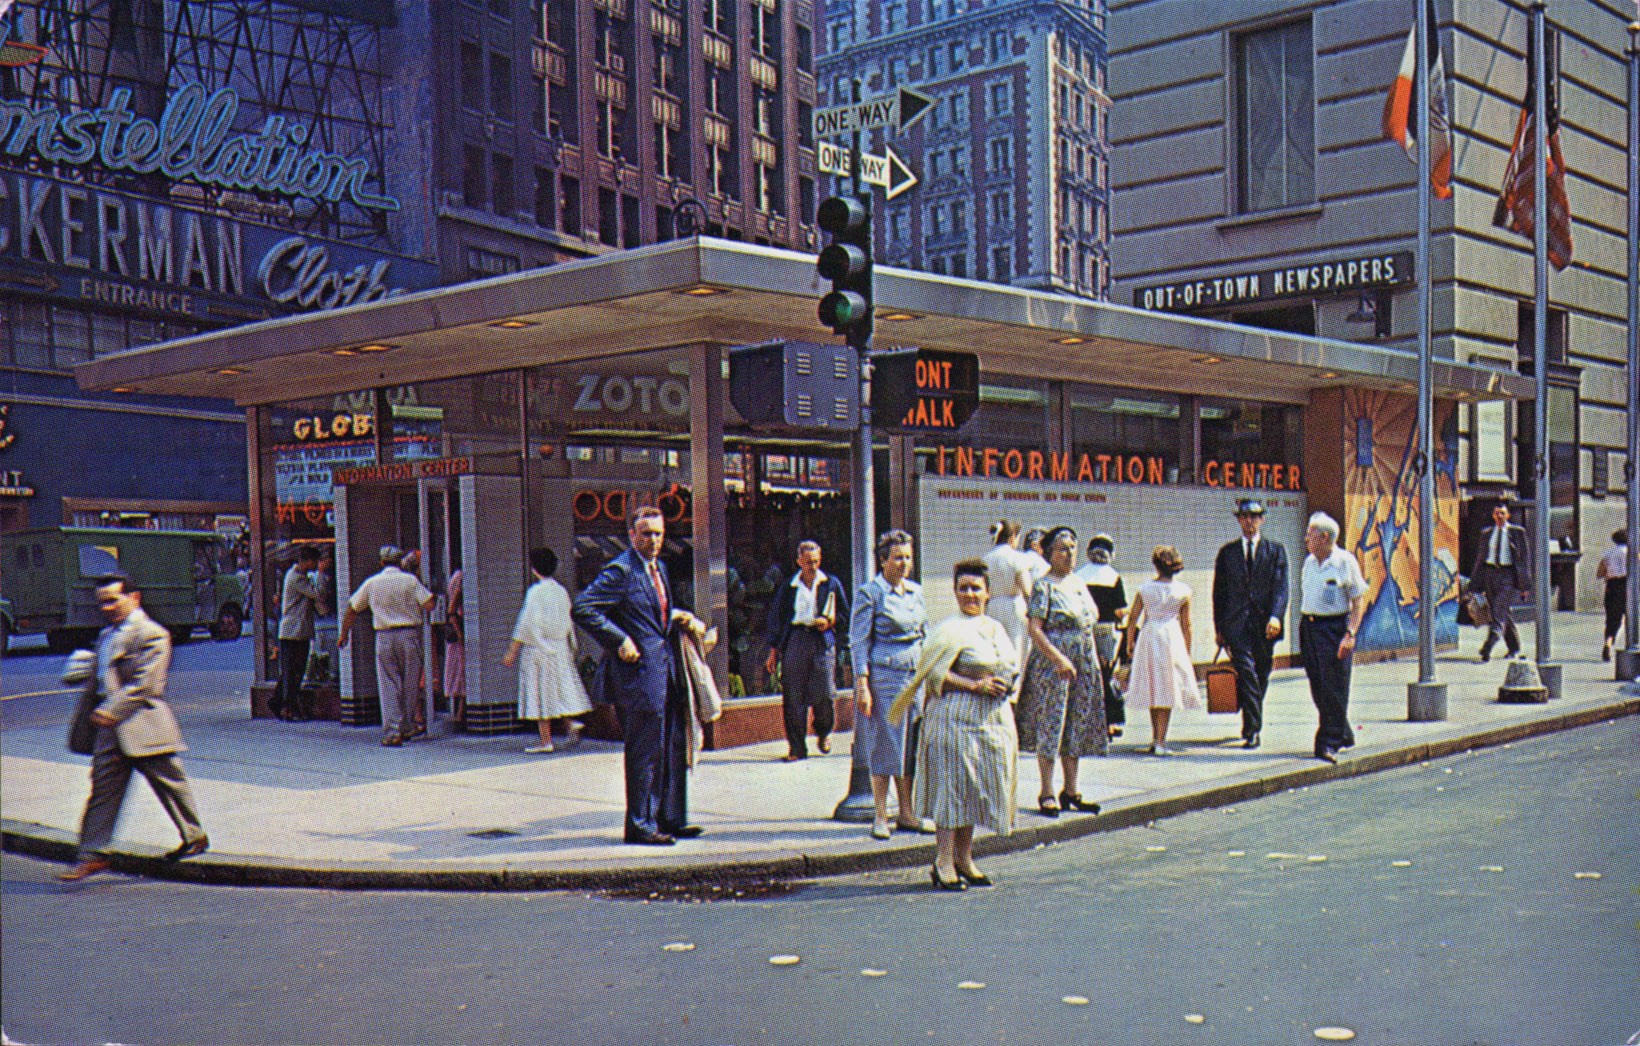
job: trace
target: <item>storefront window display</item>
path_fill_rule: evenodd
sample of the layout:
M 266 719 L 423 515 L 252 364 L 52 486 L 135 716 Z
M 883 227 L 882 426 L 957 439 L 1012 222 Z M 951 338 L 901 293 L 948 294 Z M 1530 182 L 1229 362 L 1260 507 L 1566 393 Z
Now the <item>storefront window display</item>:
M 496 454 L 518 456 L 521 447 L 519 410 L 520 388 L 516 370 L 403 386 L 390 391 L 388 397 L 393 429 L 393 456 L 396 461 Z
M 1242 482 L 1241 472 L 1247 467 L 1286 465 L 1302 459 L 1301 408 L 1297 406 L 1202 397 L 1198 402 L 1201 440 L 1199 481 L 1211 485 L 1240 486 L 1267 485 L 1259 482 Z M 1238 473 L 1233 482 L 1226 481 L 1222 472 L 1233 463 Z
M 1189 450 L 1183 439 L 1181 397 L 1174 395 L 1133 390 L 1071 386 L 1066 393 L 1072 456 L 1079 461 L 1084 454 L 1097 463 L 1100 455 L 1139 456 L 1147 462 L 1158 461 L 1169 483 L 1180 481 L 1180 460 L 1188 460 Z

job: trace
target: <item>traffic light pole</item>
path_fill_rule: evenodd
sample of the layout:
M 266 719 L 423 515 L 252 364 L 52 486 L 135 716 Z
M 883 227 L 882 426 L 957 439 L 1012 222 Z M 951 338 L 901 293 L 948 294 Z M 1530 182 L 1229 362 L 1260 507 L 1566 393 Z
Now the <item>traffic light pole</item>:
M 852 547 L 852 570 L 856 599 L 860 590 L 873 577 L 875 512 L 874 503 L 874 440 L 870 402 L 870 357 L 871 337 L 867 336 L 856 344 L 860 359 L 860 420 L 855 436 L 851 465 Z M 874 819 L 874 803 L 866 754 L 859 743 L 859 712 L 856 706 L 851 744 L 851 768 L 848 792 L 835 809 L 833 819 L 846 823 L 867 823 Z M 864 199 L 865 184 L 862 177 L 862 133 L 856 129 L 852 135 L 850 154 L 852 192 L 857 199 Z M 856 79 L 853 83 L 853 102 L 861 101 L 861 83 Z

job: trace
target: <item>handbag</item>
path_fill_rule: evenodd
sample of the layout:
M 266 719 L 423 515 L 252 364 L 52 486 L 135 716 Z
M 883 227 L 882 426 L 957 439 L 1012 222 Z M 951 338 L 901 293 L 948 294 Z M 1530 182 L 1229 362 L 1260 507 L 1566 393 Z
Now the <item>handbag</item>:
M 1121 661 L 1111 671 L 1111 678 L 1118 689 L 1125 692 L 1128 687 L 1132 666 L 1130 661 Z
M 1223 650 L 1222 646 L 1216 649 L 1213 661 L 1204 673 L 1207 693 L 1207 710 L 1209 714 L 1224 714 L 1235 713 L 1238 709 L 1235 670 L 1228 664 L 1219 665 L 1219 657 Z

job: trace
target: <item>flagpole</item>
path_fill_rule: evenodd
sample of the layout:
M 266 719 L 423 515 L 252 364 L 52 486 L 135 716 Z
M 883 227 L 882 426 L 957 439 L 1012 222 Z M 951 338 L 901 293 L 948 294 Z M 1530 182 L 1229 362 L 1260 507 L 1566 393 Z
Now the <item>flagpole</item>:
M 1616 654 L 1616 677 L 1619 681 L 1634 680 L 1640 673 L 1640 576 L 1636 553 L 1640 546 L 1640 19 L 1629 26 L 1630 42 L 1628 57 L 1628 170 L 1627 187 L 1629 247 L 1627 333 L 1627 457 L 1624 474 L 1627 503 L 1627 573 L 1625 630 L 1626 646 Z
M 1417 421 L 1419 448 L 1417 452 L 1419 561 L 1418 680 L 1408 686 L 1408 721 L 1434 721 L 1446 719 L 1446 687 L 1434 680 L 1434 626 L 1439 597 L 1434 578 L 1434 445 L 1432 421 L 1432 386 L 1431 145 L 1431 65 L 1433 24 L 1429 0 L 1418 0 L 1416 20 L 1416 74 L 1417 166 L 1415 192 L 1417 203 L 1417 254 L 1418 354 Z
M 1536 610 L 1535 644 L 1538 672 L 1552 697 L 1559 695 L 1559 666 L 1551 664 L 1552 648 L 1550 629 L 1550 488 L 1548 462 L 1547 358 L 1548 242 L 1547 130 L 1549 85 L 1547 77 L 1546 0 L 1531 0 L 1532 81 L 1535 85 L 1533 118 L 1534 152 L 1534 219 L 1533 230 L 1534 252 L 1534 420 L 1532 461 L 1534 477 L 1533 597 Z

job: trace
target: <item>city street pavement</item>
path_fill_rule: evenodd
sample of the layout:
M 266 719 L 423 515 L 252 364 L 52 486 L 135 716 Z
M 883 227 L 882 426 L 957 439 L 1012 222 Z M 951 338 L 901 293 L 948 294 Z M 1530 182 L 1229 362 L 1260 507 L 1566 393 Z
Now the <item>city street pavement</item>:
M 849 737 L 839 736 L 832 755 L 782 764 L 783 741 L 703 753 L 689 783 L 690 817 L 706 834 L 664 849 L 623 845 L 621 747 L 593 740 L 552 755 L 525 755 L 534 733 L 492 737 L 455 734 L 440 720 L 429 737 L 394 750 L 378 746 L 378 730 L 327 723 L 290 724 L 249 718 L 250 639 L 224 644 L 196 643 L 177 649 L 170 690 L 190 748 L 184 759 L 213 843 L 209 854 L 173 865 L 158 859 L 177 839 L 146 784 L 134 781 L 112 853 L 116 869 L 153 876 L 225 883 L 439 889 L 534 889 L 743 877 L 797 878 L 928 863 L 933 839 L 909 833 L 877 842 L 860 826 L 830 819 L 850 780 Z M 1150 757 L 1148 721 L 1135 714 L 1107 757 L 1082 760 L 1081 792 L 1104 806 L 1104 813 L 1046 819 L 1035 812 L 1036 760 L 1019 761 L 1017 831 L 1006 839 L 979 834 L 979 853 L 1009 852 L 1610 718 L 1640 712 L 1640 694 L 1613 681 L 1612 665 L 1598 660 L 1599 615 L 1556 614 L 1553 660 L 1563 666 L 1562 698 L 1543 705 L 1502 705 L 1495 699 L 1506 669 L 1502 658 L 1478 664 L 1479 630 L 1462 628 L 1461 648 L 1437 655 L 1437 679 L 1449 688 L 1445 722 L 1408 723 L 1406 684 L 1416 679 L 1416 658 L 1356 666 L 1350 710 L 1359 743 L 1334 767 L 1310 758 L 1316 717 L 1301 668 L 1278 670 L 1271 680 L 1263 747 L 1251 752 L 1239 746 L 1239 716 L 1176 715 L 1170 737 L 1181 753 L 1168 758 Z M 0 667 L 0 807 L 7 850 L 69 860 L 87 789 L 89 759 L 68 754 L 63 742 L 72 698 L 55 680 L 61 658 L 19 649 Z M 1527 654 L 1535 650 L 1530 626 L 1521 629 Z

